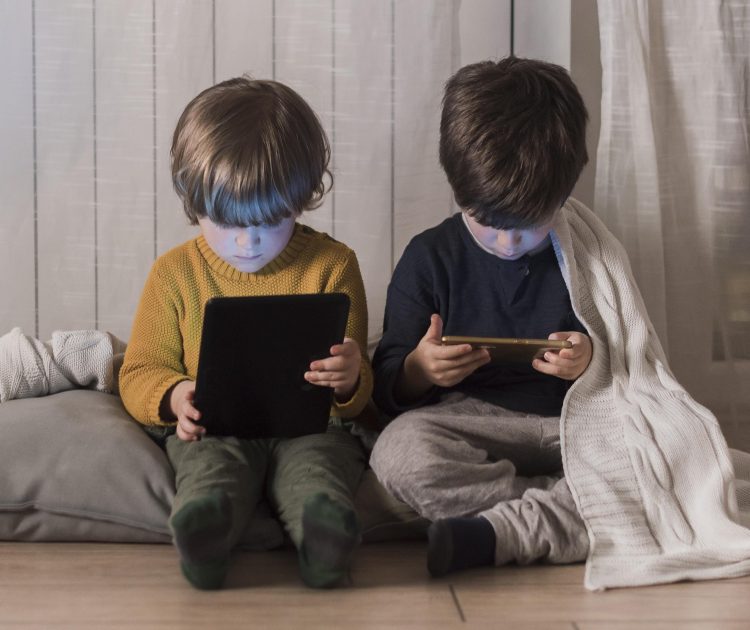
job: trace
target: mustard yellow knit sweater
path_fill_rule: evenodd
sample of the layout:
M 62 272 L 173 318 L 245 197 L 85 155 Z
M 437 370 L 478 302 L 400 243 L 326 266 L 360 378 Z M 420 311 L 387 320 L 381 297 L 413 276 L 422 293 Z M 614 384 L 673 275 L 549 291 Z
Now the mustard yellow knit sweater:
M 256 273 L 241 272 L 218 257 L 202 236 L 174 248 L 156 260 L 147 279 L 140 301 L 119 379 L 120 394 L 129 413 L 143 424 L 167 424 L 159 416 L 160 403 L 166 392 L 179 381 L 196 378 L 204 305 L 210 297 L 337 292 L 347 293 L 351 302 L 346 335 L 358 341 L 363 358 L 358 389 L 348 402 L 334 404 L 331 414 L 351 418 L 363 410 L 372 392 L 372 372 L 367 357 L 367 308 L 364 288 L 356 256 L 352 250 L 328 236 L 298 223 L 288 244 L 277 258 Z

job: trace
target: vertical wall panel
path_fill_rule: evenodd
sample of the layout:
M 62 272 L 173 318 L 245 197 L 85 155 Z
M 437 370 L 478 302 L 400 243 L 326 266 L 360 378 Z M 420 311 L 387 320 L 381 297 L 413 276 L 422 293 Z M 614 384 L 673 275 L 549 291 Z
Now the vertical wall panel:
M 413 3 L 395 2 L 395 131 L 394 169 L 395 207 L 393 247 L 393 262 L 397 261 L 412 236 L 437 223 L 451 213 L 452 195 L 439 163 L 438 152 L 438 139 L 440 112 L 443 84 L 450 77 L 454 64 L 454 27 L 459 3 L 449 0 L 443 0 L 427 3 Z M 424 45 L 428 41 L 444 43 L 435 49 Z
M 153 260 L 154 215 L 153 62 L 153 20 L 151 0 L 130 0 L 127 4 L 114 2 L 96 2 L 96 146 L 98 255 L 97 294 L 98 328 L 112 332 L 123 339 L 128 339 L 133 317 L 145 278 Z
M 368 292 L 369 328 L 371 338 L 381 332 L 386 289 L 391 276 L 390 251 L 392 199 L 391 194 L 392 174 L 391 170 L 392 126 L 391 88 L 392 74 L 392 4 L 379 0 L 336 0 L 335 25 L 335 117 L 336 207 L 336 237 L 356 250 Z
M 561 65 L 570 70 L 571 26 L 571 0 L 520 0 L 515 2 L 515 55 L 520 56 L 540 59 Z
M 26 334 L 36 333 L 34 217 L 34 144 L 32 13 L 32 3 L 25 0 L 1 0 L 0 5 L 0 42 L 4 43 L 0 57 L 0 75 L 3 87 L 0 91 L 0 187 L 2 193 L 0 207 L 0 336 L 13 326 L 21 326 Z
M 78 329 L 93 328 L 95 324 L 95 234 L 93 112 L 93 8 L 91 0 L 63 3 L 53 0 L 36 0 L 36 49 L 38 232 L 39 262 L 39 334 L 46 339 L 54 329 Z
M 459 13 L 460 50 L 459 55 L 461 66 L 489 59 L 497 60 L 510 54 L 511 4 L 510 0 L 472 0 L 461 3 Z
M 258 0 L 252 3 L 245 0 L 215 0 L 216 52 L 216 82 L 246 74 L 258 79 L 272 79 L 273 67 L 272 55 L 273 51 L 273 8 L 274 0 Z
M 511 35 L 512 21 L 510 0 L 473 0 L 460 3 L 458 21 L 459 43 L 454 45 L 454 71 L 465 65 L 486 60 L 497 60 L 511 54 Z M 454 198 L 450 208 L 454 212 L 459 210 Z
M 156 53 L 156 194 L 158 211 L 157 220 L 157 253 L 159 254 L 197 235 L 197 229 L 189 225 L 182 209 L 181 204 L 172 187 L 169 155 L 174 129 L 180 115 L 190 100 L 213 83 L 213 6 L 211 2 L 184 2 L 180 0 L 154 0 L 156 13 L 155 25 Z
M 333 91 L 333 13 L 335 0 L 275 0 L 274 31 L 274 44 L 275 56 L 273 64 L 275 79 L 285 83 L 300 93 L 316 112 L 331 142 L 336 142 L 332 111 Z M 303 215 L 302 221 L 315 228 L 335 236 L 335 192 L 326 196 L 324 203 L 317 209 Z M 336 154 L 334 150 L 331 164 L 336 177 Z

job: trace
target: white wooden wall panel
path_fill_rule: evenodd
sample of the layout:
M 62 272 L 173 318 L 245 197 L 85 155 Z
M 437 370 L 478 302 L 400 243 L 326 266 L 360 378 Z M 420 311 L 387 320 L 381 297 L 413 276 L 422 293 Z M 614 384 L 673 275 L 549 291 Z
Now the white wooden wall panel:
M 6 279 L 2 281 L 2 297 L 0 301 L 0 324 L 5 328 L 18 325 L 28 334 L 36 334 L 35 222 L 34 183 L 34 112 L 32 6 L 27 0 L 1 0 L 0 5 L 0 39 L 3 49 L 0 59 L 0 75 L 3 85 L 0 94 L 0 276 Z
M 180 115 L 188 102 L 200 92 L 213 84 L 214 61 L 213 6 L 211 2 L 186 2 L 182 0 L 155 0 L 156 80 L 156 177 L 157 220 L 156 253 L 161 254 L 175 246 L 195 236 L 198 232 L 197 227 L 190 227 L 173 189 L 170 168 L 170 151 L 174 129 Z
M 317 114 L 329 139 L 334 141 L 333 126 L 333 20 L 335 0 L 275 0 L 274 31 L 274 79 L 287 84 L 301 94 Z M 320 207 L 303 215 L 303 222 L 318 230 L 325 231 L 335 237 L 335 195 L 328 195 Z M 334 153 L 331 163 L 335 178 L 337 157 Z
M 215 0 L 215 50 L 216 82 L 247 74 L 257 79 L 271 79 L 273 70 L 273 10 L 274 0 L 258 0 L 251 2 L 244 0 Z
M 36 58 L 38 247 L 39 257 L 38 280 L 39 301 L 38 305 L 39 335 L 47 338 L 53 330 L 91 328 L 95 326 L 95 261 L 93 102 L 93 6 L 90 0 L 64 3 L 54 0 L 36 0 Z
M 497 60 L 510 54 L 511 0 L 466 0 L 460 4 L 459 21 L 460 49 L 460 66 L 489 59 Z
M 333 149 L 336 167 L 334 192 L 336 213 L 335 232 L 337 238 L 356 250 L 368 293 L 368 305 L 371 337 L 381 330 L 386 290 L 391 274 L 390 248 L 393 210 L 391 155 L 393 146 L 392 69 L 393 54 L 392 39 L 393 7 L 391 3 L 377 0 L 336 0 L 334 73 L 335 79 L 335 133 Z
M 571 0 L 519 0 L 514 3 L 515 10 L 514 21 L 515 28 L 514 51 L 517 56 L 536 58 L 555 63 L 570 70 L 571 28 Z
M 115 2 L 97 2 L 96 7 L 96 160 L 97 278 L 96 287 L 97 327 L 112 332 L 123 339 L 129 336 L 133 315 L 148 271 L 153 260 L 155 231 L 154 160 L 153 17 L 152 0 L 131 0 L 126 4 Z
M 486 60 L 497 60 L 511 54 L 511 30 L 512 26 L 511 11 L 511 0 L 471 0 L 460 3 L 458 22 L 458 31 L 459 35 L 458 50 L 454 55 L 454 60 L 458 57 L 454 65 L 453 71 L 465 65 Z M 451 204 L 451 212 L 455 212 L 459 209 L 453 198 Z
M 454 31 L 458 3 L 450 0 L 437 1 L 428 3 L 395 2 L 395 123 L 394 178 L 395 200 L 394 233 L 392 247 L 392 263 L 396 262 L 412 237 L 452 213 L 452 195 L 438 160 L 438 135 L 443 84 L 452 72 L 456 53 Z M 441 42 L 441 46 L 427 47 L 425 42 Z

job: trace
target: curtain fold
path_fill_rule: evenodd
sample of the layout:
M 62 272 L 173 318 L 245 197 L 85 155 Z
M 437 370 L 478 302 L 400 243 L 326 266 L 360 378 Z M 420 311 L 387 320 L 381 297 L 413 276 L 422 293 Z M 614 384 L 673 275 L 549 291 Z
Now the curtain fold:
M 677 376 L 694 397 L 714 410 L 728 427 L 750 422 L 750 267 L 750 159 L 748 83 L 750 79 L 750 6 L 744 0 L 709 0 L 675 3 L 641 0 L 631 1 L 599 0 L 602 70 L 602 116 L 595 189 L 595 210 L 625 245 L 651 317 Z

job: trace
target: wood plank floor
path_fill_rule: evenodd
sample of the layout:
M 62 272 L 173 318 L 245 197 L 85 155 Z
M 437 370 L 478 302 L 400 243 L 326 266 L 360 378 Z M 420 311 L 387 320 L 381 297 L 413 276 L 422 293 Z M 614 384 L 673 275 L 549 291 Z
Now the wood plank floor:
M 750 626 L 750 578 L 670 585 L 592 593 L 582 588 L 583 566 L 540 566 L 474 570 L 436 580 L 426 574 L 424 542 L 369 544 L 360 549 L 349 586 L 331 591 L 307 590 L 299 580 L 293 551 L 238 554 L 225 590 L 201 593 L 189 587 L 177 570 L 175 551 L 169 546 L 82 544 L 0 543 L 0 628 L 7 628 L 266 628 L 344 628 L 355 630 L 370 628 L 462 628 L 472 626 L 487 628 L 593 630 L 613 629 L 696 630 L 747 630 Z

